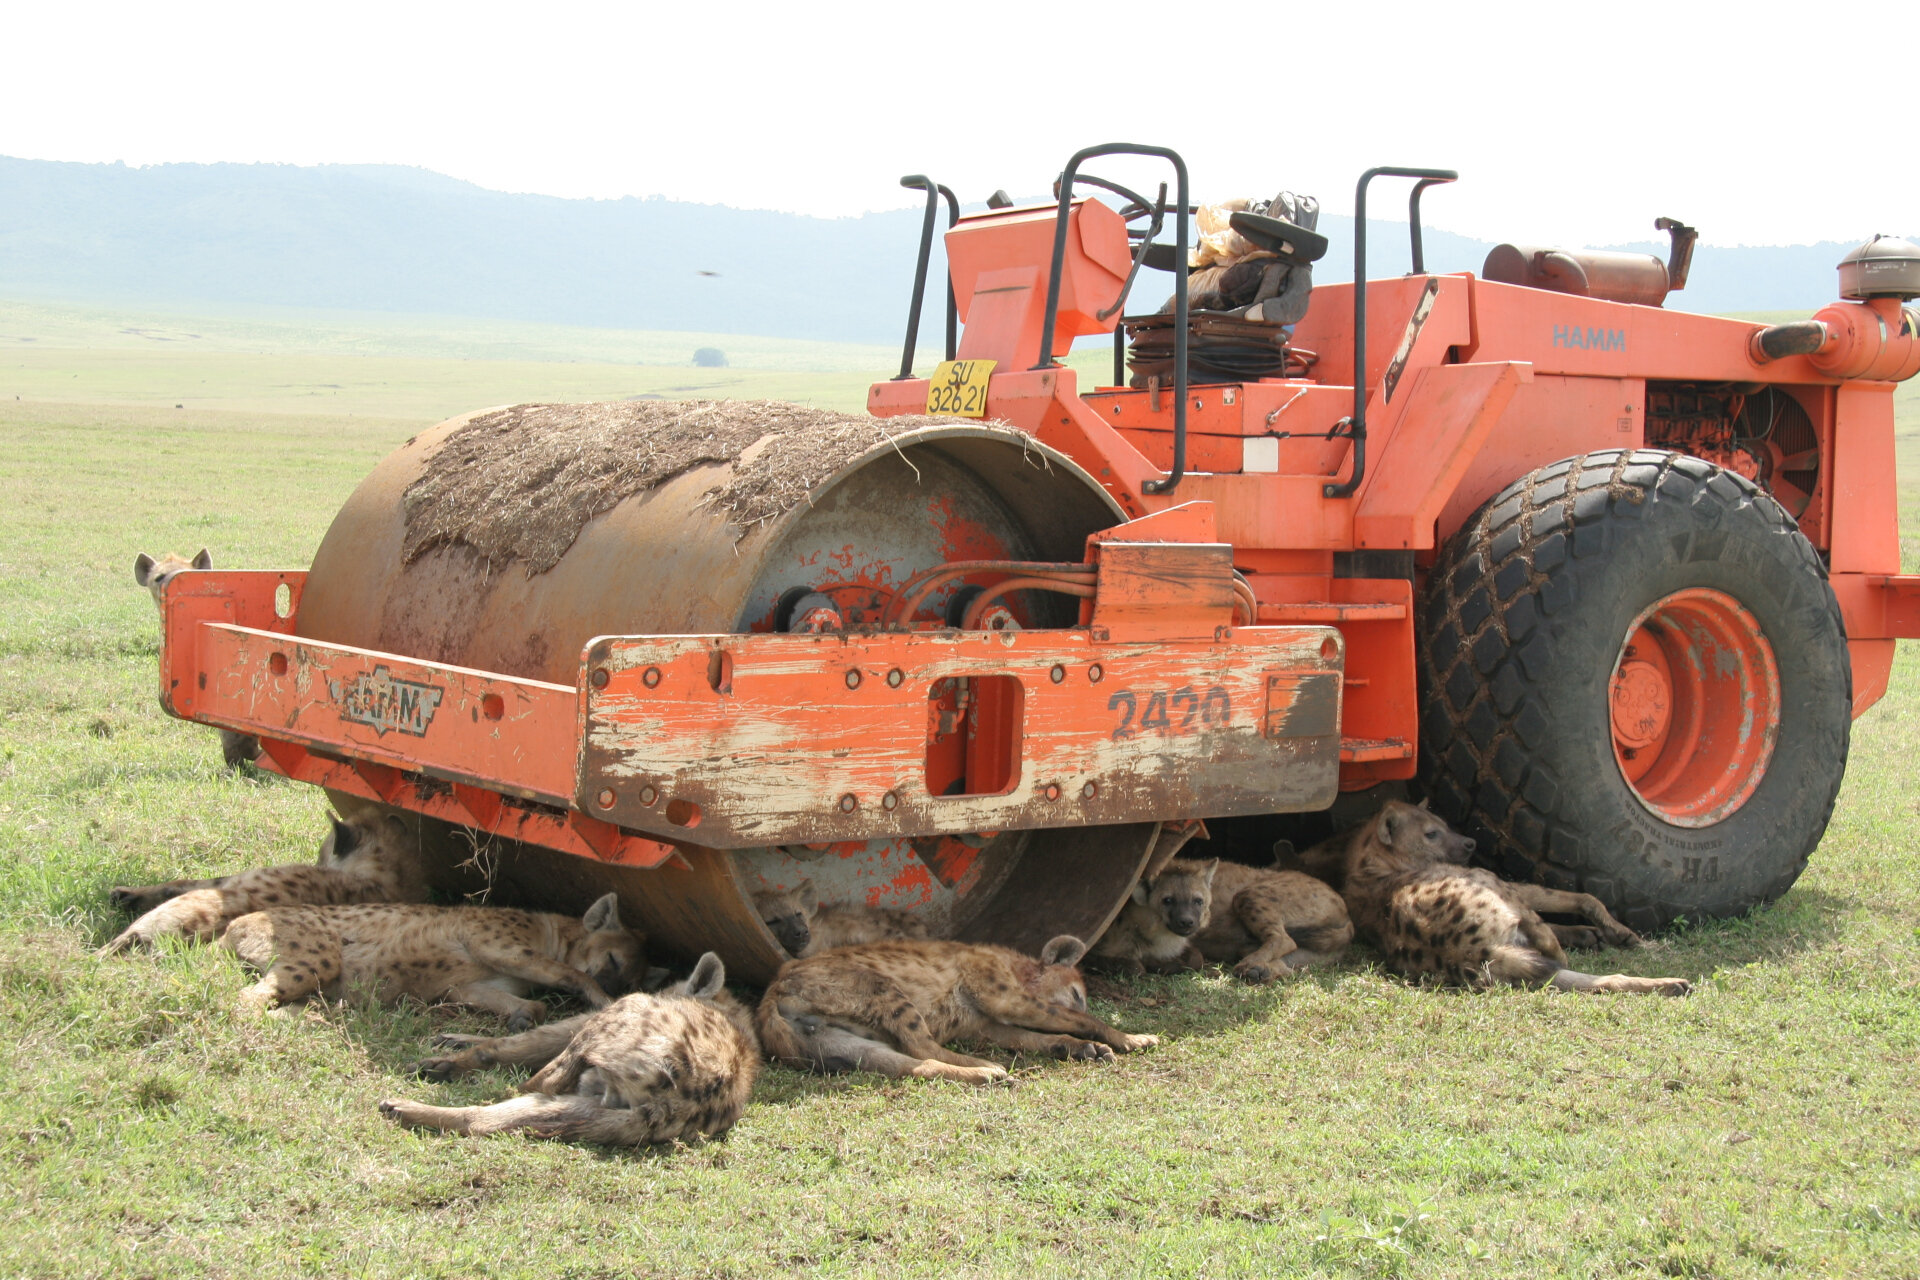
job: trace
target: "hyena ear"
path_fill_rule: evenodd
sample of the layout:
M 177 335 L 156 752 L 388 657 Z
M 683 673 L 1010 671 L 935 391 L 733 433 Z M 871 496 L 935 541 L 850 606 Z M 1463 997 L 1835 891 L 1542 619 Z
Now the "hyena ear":
M 1422 810 L 1431 811 L 1430 798 L 1424 797 L 1419 802 L 1417 807 Z
M 716 953 L 709 951 L 700 957 L 685 985 L 689 996 L 699 999 L 712 999 L 724 986 L 726 977 L 723 961 Z
M 343 859 L 352 853 L 362 842 L 362 833 L 358 828 L 330 815 L 332 827 L 332 855 L 335 860 Z
M 809 878 L 805 878 L 795 887 L 794 894 L 803 912 L 810 915 L 817 909 L 819 902 L 819 893 Z
M 1210 891 L 1220 860 L 1216 857 L 1202 864 L 1203 869 L 1200 873 L 1200 878 Z
M 134 569 L 134 579 L 139 586 L 146 587 L 150 585 L 152 571 L 156 563 L 153 557 L 145 553 L 140 553 L 136 558 Z
M 617 893 L 610 892 L 594 902 L 583 916 L 583 927 L 590 933 L 621 931 Z
M 213 568 L 210 551 L 203 547 L 191 562 L 191 569 L 203 571 Z
M 1050 940 L 1043 948 L 1039 957 L 1044 965 L 1075 965 L 1086 954 L 1087 946 L 1081 939 L 1071 935 L 1060 935 Z
M 1148 905 L 1151 888 L 1146 880 L 1137 880 L 1134 885 L 1131 892 L 1131 899 L 1136 903 L 1143 906 Z
M 1390 807 L 1382 811 L 1377 835 L 1378 843 L 1384 848 L 1392 849 L 1403 825 L 1399 812 Z
M 1272 856 L 1275 863 L 1294 857 L 1297 851 L 1292 841 L 1284 839 L 1274 841 L 1272 848 Z

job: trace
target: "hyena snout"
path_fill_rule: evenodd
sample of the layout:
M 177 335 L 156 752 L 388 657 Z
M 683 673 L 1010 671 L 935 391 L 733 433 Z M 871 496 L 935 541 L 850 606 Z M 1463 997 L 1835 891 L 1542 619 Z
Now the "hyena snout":
M 1203 914 L 1197 911 L 1190 913 L 1183 911 L 1169 911 L 1164 918 L 1166 925 L 1170 931 L 1182 937 L 1189 937 L 1200 930 L 1204 923 Z
M 768 929 L 790 954 L 798 955 L 806 949 L 811 940 L 810 926 L 804 916 L 796 913 L 766 921 Z

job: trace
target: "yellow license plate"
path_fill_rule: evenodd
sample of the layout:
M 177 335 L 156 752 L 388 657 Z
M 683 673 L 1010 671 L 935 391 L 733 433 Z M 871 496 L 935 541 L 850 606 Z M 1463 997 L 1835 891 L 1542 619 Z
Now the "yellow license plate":
M 997 361 L 976 359 L 941 362 L 935 369 L 930 380 L 926 408 L 928 414 L 981 418 L 985 416 L 989 379 Z

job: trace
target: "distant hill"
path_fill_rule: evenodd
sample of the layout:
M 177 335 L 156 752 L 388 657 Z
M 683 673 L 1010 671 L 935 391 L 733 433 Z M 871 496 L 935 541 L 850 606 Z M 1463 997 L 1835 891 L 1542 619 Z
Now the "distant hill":
M 576 200 L 496 192 L 425 170 L 392 166 L 181 164 L 135 167 L 0 158 L 0 295 L 186 305 L 195 302 L 425 313 L 556 324 L 887 343 L 902 335 L 919 227 L 919 213 L 906 210 L 835 220 L 654 199 Z M 1849 244 L 1698 250 L 1691 285 L 1673 304 L 1708 312 L 1810 309 L 1834 298 L 1834 266 Z M 1430 270 L 1478 270 L 1491 243 L 1430 228 L 1426 251 Z M 1405 224 L 1378 223 L 1370 233 L 1370 274 L 1395 274 L 1408 268 Z M 1321 224 L 1334 246 L 1317 273 L 1322 282 L 1350 278 L 1351 219 L 1329 216 Z M 1164 297 L 1166 277 L 1146 273 L 1137 309 L 1150 310 Z M 938 341 L 932 306 L 921 337 Z

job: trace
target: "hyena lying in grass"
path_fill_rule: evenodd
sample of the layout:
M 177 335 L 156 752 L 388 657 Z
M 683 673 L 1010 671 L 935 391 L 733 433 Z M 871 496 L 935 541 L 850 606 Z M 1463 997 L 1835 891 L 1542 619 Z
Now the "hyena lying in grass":
M 828 1072 L 856 1070 L 985 1084 L 1005 1079 L 1009 1073 L 997 1063 L 947 1050 L 944 1041 L 978 1037 L 1005 1048 L 1063 1058 L 1102 1060 L 1159 1043 L 1156 1036 L 1121 1033 L 1087 1012 L 1084 980 L 1075 965 L 1086 950 L 1080 939 L 1063 935 L 1048 942 L 1037 960 L 1005 947 L 947 941 L 889 941 L 835 949 L 784 964 L 759 1005 L 757 1020 L 765 1052 L 796 1067 Z
M 1298 872 L 1262 869 L 1217 860 L 1173 860 L 1151 881 L 1139 881 L 1121 914 L 1093 949 L 1092 958 L 1105 967 L 1135 974 L 1145 971 L 1170 972 L 1200 968 L 1207 960 L 1233 964 L 1235 976 L 1252 983 L 1269 983 L 1282 974 L 1337 957 L 1352 939 L 1353 929 L 1340 896 L 1319 880 Z
M 203 547 L 191 561 L 171 552 L 157 559 L 143 552 L 136 557 L 133 575 L 137 584 L 149 589 L 157 608 L 162 604 L 165 585 L 181 571 L 204 571 L 213 568 L 210 552 Z M 234 769 L 243 763 L 255 760 L 262 750 L 257 738 L 227 729 L 219 729 L 224 763 L 228 769 Z
M 375 814 L 349 822 L 335 818 L 316 864 L 265 867 L 211 880 L 181 880 L 139 887 L 118 886 L 109 893 L 114 904 L 140 913 L 133 923 L 98 952 L 108 956 L 137 947 L 151 947 L 159 938 L 172 936 L 203 942 L 215 940 L 233 920 L 255 911 L 299 905 L 424 902 L 428 895 L 416 840 L 399 817 Z
M 743 1112 L 759 1067 L 760 1052 L 749 1012 L 724 990 L 725 970 L 717 954 L 703 954 L 689 979 L 657 995 L 629 994 L 598 1011 L 504 1038 L 442 1037 L 440 1043 L 464 1043 L 461 1054 L 418 1064 L 416 1069 L 432 1078 L 448 1079 L 485 1065 L 521 1064 L 537 1069 L 516 1098 L 489 1105 L 447 1108 L 399 1100 L 382 1101 L 381 1113 L 406 1126 L 482 1135 L 524 1129 L 541 1137 L 630 1146 L 725 1134 Z
M 1525 985 L 1549 983 L 1560 990 L 1685 995 L 1691 987 L 1685 979 L 1590 975 L 1568 968 L 1563 937 L 1594 938 L 1616 946 L 1638 946 L 1641 940 L 1590 895 L 1501 880 L 1488 871 L 1462 865 L 1476 845 L 1422 807 L 1391 801 L 1380 814 L 1349 836 L 1344 898 L 1354 921 L 1384 952 L 1388 965 L 1406 976 L 1480 988 L 1503 983 Z M 1576 914 L 1592 924 L 1563 931 L 1542 921 L 1538 911 Z
M 855 904 L 821 903 L 810 879 L 804 879 L 791 890 L 766 889 L 753 893 L 753 899 L 763 921 L 790 956 L 802 957 L 835 947 L 898 939 L 922 939 L 927 936 L 925 925 L 910 912 Z
M 505 1017 L 511 1030 L 523 1030 L 545 1019 L 545 1005 L 524 997 L 534 987 L 573 992 L 598 1009 L 639 983 L 645 974 L 644 940 L 621 926 L 616 895 L 609 893 L 594 903 L 582 918 L 504 908 L 413 905 L 306 906 L 257 911 L 232 922 L 221 941 L 263 977 L 242 994 L 243 1005 L 264 1009 L 297 1001 L 317 993 L 331 1000 L 358 995 L 389 1006 L 406 997 L 474 1006 Z

